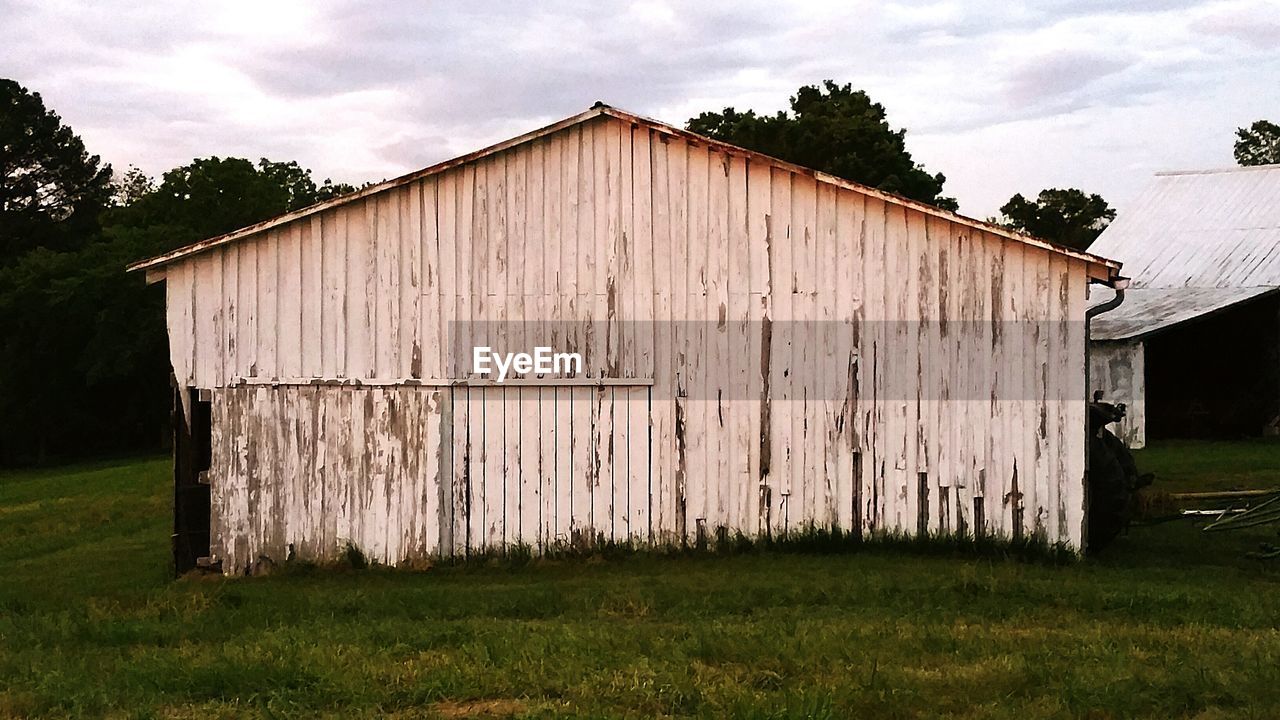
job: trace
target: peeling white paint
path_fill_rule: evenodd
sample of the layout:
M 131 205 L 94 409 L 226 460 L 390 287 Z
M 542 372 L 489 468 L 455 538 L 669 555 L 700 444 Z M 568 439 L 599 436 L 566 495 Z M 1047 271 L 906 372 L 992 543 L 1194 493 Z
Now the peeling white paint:
M 213 551 L 232 573 L 262 555 L 330 559 L 348 540 L 383 563 L 525 543 L 535 548 L 599 538 L 674 543 L 726 531 L 751 535 L 835 526 L 871 531 L 973 532 L 981 509 L 983 531 L 1006 535 L 1035 532 L 1078 548 L 1083 526 L 1085 293 L 1092 262 L 723 148 L 601 116 L 178 260 L 166 270 L 173 365 L 183 384 L 214 390 Z M 561 381 L 525 377 L 486 387 L 450 365 L 457 340 L 499 348 L 549 346 L 582 354 L 585 376 Z

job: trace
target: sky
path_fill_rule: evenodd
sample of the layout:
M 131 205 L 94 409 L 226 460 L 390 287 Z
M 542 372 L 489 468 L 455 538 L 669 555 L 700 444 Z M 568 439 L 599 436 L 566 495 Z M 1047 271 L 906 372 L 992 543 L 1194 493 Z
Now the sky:
M 198 157 L 215 155 L 295 160 L 318 176 L 357 184 L 389 178 L 483 147 L 586 109 L 597 100 L 679 126 L 702 111 L 733 107 L 771 113 L 784 108 L 797 87 L 832 79 L 864 90 L 887 109 L 890 124 L 907 130 L 907 148 L 930 171 L 946 174 L 945 194 L 958 198 L 963 215 L 991 217 L 1011 195 L 1067 186 L 1101 194 L 1122 211 L 1155 170 L 1230 167 L 1235 129 L 1265 117 L 1280 123 L 1280 0 L 1048 0 L 1041 2 L 690 2 L 392 3 L 253 0 L 186 2 L 0 0 L 0 77 L 13 78 L 44 97 L 95 153 L 121 171 L 133 164 L 153 176 Z

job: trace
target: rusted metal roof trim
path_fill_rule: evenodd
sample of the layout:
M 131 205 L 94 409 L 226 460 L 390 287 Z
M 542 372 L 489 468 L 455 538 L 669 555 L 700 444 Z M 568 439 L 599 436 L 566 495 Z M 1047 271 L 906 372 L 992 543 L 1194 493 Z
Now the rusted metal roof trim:
M 906 207 L 950 221 L 955 222 L 1026 244 L 1073 257 L 1097 267 L 1099 273 L 1090 272 L 1090 278 L 1110 283 L 1119 277 L 1120 263 L 1103 257 L 1079 251 L 996 225 L 961 215 L 869 186 L 854 182 L 757 152 L 719 141 L 668 125 L 664 123 L 609 106 L 603 106 L 603 113 L 617 119 L 643 125 L 655 131 L 707 146 L 728 154 L 761 160 L 781 169 L 813 177 L 819 181 L 874 197 L 883 201 Z
M 363 189 L 262 221 L 228 233 L 203 240 L 129 265 L 126 269 L 131 272 L 166 265 L 175 261 L 314 214 L 359 200 L 497 153 L 602 115 L 605 106 L 597 105 L 586 111 L 533 131 L 487 147 Z
M 211 238 L 129 265 L 127 269 L 133 271 L 160 267 L 181 259 L 302 218 L 383 192 L 520 145 L 599 116 L 607 116 L 622 121 L 644 126 L 656 132 L 713 148 L 721 152 L 759 160 L 784 170 L 813 177 L 818 181 L 861 193 L 878 199 L 1032 246 L 1078 259 L 1088 264 L 1088 275 L 1091 280 L 1109 285 L 1119 277 L 1120 263 L 1103 257 L 1079 251 L 996 225 L 964 216 L 894 194 L 680 129 L 664 123 L 599 103 L 588 110 L 544 127 L 488 147 L 358 191 L 266 220 L 244 228 Z

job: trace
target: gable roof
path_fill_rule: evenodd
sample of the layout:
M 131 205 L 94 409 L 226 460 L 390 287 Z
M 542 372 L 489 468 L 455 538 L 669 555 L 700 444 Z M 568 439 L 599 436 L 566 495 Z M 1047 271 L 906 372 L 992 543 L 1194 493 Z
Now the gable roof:
M 1090 278 L 1109 284 L 1119 276 L 1119 263 L 1094 254 L 1078 251 L 1002 227 L 960 215 L 917 201 L 843 179 L 706 137 L 597 102 L 590 109 L 547 126 L 474 152 L 335 198 L 263 221 L 225 234 L 203 240 L 129 265 L 127 271 L 156 270 L 190 256 L 326 210 L 359 200 L 422 179 L 511 148 L 601 116 L 605 116 L 724 152 L 765 162 L 781 169 L 814 177 L 818 181 L 855 191 L 894 204 L 916 210 L 1033 246 L 1088 262 Z
M 1090 250 L 1121 261 L 1134 288 L 1235 287 L 1280 286 L 1280 164 L 1245 168 L 1158 173 L 1136 200 L 1097 239 Z
M 1122 305 L 1092 321 L 1091 338 L 1103 340 L 1139 338 L 1192 319 L 1218 312 L 1280 288 L 1280 164 L 1252 167 L 1158 173 L 1136 200 L 1104 231 L 1090 249 L 1122 261 L 1132 284 Z

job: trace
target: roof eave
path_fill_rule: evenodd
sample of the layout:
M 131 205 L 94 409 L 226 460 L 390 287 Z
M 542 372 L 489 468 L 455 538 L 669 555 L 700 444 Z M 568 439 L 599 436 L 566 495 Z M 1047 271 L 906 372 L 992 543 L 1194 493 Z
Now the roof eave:
M 1076 258 L 1090 264 L 1090 279 L 1110 285 L 1119 277 L 1120 263 L 1103 257 L 1080 251 L 997 225 L 965 216 L 915 200 L 770 156 L 674 127 L 658 121 L 609 106 L 602 106 L 602 113 L 620 120 L 644 125 L 654 131 L 694 143 L 702 144 L 728 154 L 760 159 L 788 171 L 813 177 L 817 180 L 877 198 L 884 201 L 906 207 L 953 222 L 963 224 L 1013 240 Z
M 502 151 L 602 115 L 626 122 L 642 125 L 660 134 L 707 146 L 728 154 L 758 159 L 788 171 L 813 177 L 817 180 L 953 222 L 972 227 L 1002 237 L 1080 260 L 1087 264 L 1090 281 L 1111 286 L 1119 276 L 1120 263 L 1103 257 L 1076 250 L 1007 228 L 964 216 L 898 195 L 677 128 L 673 126 L 597 102 L 590 109 L 533 131 L 487 147 L 372 186 L 227 233 L 194 243 L 129 265 L 127 271 L 158 269 L 179 260 L 289 222 L 382 192 Z M 148 272 L 148 283 L 164 278 L 160 275 Z
M 128 265 L 126 270 L 130 272 L 158 268 L 176 261 L 298 219 L 368 197 L 415 181 L 502 151 L 585 121 L 602 114 L 607 106 L 598 104 L 588 110 L 535 130 L 467 154 L 365 188 L 268 219 L 230 232 L 193 243 Z

